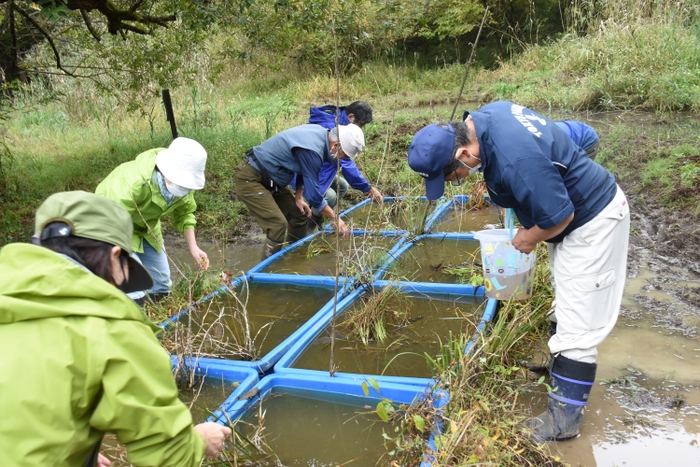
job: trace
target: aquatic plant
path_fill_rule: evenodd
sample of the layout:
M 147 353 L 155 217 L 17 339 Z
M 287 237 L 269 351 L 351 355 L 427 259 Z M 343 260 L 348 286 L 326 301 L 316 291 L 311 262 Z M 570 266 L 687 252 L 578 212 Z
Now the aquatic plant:
M 469 284 L 475 287 L 483 285 L 484 281 L 482 265 L 480 261 L 481 258 L 478 249 L 472 256 L 471 260 L 468 260 L 456 265 L 440 265 L 440 272 L 449 275 L 457 276 L 459 283 Z
M 410 300 L 397 287 L 385 287 L 374 293 L 367 293 L 361 299 L 361 305 L 349 311 L 344 320 L 336 326 L 338 331 L 346 335 L 348 339 L 356 338 L 365 345 L 374 340 L 384 342 L 389 335 L 388 326 L 403 326 L 409 324 L 409 311 Z

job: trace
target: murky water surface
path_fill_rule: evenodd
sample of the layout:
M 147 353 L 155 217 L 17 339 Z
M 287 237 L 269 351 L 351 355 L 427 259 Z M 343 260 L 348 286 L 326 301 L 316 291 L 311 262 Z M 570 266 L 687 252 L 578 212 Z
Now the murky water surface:
M 250 410 L 244 420 L 248 425 L 239 427 L 251 437 L 256 426 L 264 426 L 262 437 L 279 459 L 279 464 L 272 457 L 257 464 L 263 466 L 299 466 L 318 467 L 346 465 L 366 467 L 383 464 L 380 460 L 386 451 L 381 431 L 393 432 L 393 426 L 380 420 L 372 411 L 376 405 L 376 401 L 367 401 L 343 399 L 335 401 L 310 399 L 289 391 L 277 392 L 273 390 L 271 395 L 262 402 L 261 410 Z M 264 418 L 260 419 L 260 413 L 264 413 Z
M 433 376 L 425 358 L 426 354 L 434 358 L 440 353 L 440 348 L 447 343 L 451 332 L 455 336 L 462 332 L 471 335 L 474 331 L 483 311 L 482 300 L 471 297 L 450 300 L 447 296 L 422 297 L 391 297 L 385 305 L 387 310 L 400 309 L 408 310 L 408 322 L 403 326 L 387 325 L 388 334 L 384 342 L 374 338 L 365 345 L 355 335 L 346 335 L 347 323 L 358 313 L 363 313 L 366 306 L 376 306 L 376 302 L 371 302 L 361 299 L 337 318 L 334 363 L 340 372 L 429 378 Z M 330 326 L 319 335 L 293 365 L 296 369 L 329 370 L 331 330 Z
M 460 240 L 436 238 L 425 238 L 416 243 L 402 254 L 394 263 L 390 265 L 384 277 L 388 280 L 399 280 L 421 282 L 459 283 L 461 276 L 453 269 L 463 267 L 470 267 L 475 263 L 480 264 L 481 260 L 480 255 L 476 252 L 479 248 L 479 242 L 474 240 Z
M 343 217 L 349 228 L 361 230 L 404 230 L 416 232 L 422 224 L 425 219 L 435 208 L 435 203 L 429 205 L 424 201 L 413 199 L 400 199 L 392 201 L 388 201 L 381 205 L 375 203 L 371 203 L 360 207 Z
M 203 422 L 212 415 L 240 384 L 240 381 L 226 381 L 208 378 L 198 378 L 194 380 L 194 384 L 190 387 L 185 387 L 181 383 L 180 394 L 180 398 L 190 409 L 195 424 Z
M 494 206 L 482 209 L 469 208 L 465 205 L 457 203 L 450 207 L 438 220 L 433 230 L 436 232 L 467 232 L 483 230 L 500 223 L 498 208 Z
M 284 284 L 253 283 L 237 286 L 235 296 L 229 295 L 220 296 L 182 317 L 180 321 L 187 326 L 191 326 L 196 339 L 195 345 L 203 354 L 209 352 L 214 357 L 242 360 L 257 360 L 274 348 L 306 322 L 315 314 L 333 297 L 333 289 L 308 287 Z
M 262 272 L 296 274 L 335 276 L 338 267 L 341 276 L 354 277 L 371 268 L 398 242 L 399 238 L 380 235 L 351 235 L 345 238 L 334 235 L 322 235 L 314 237 L 309 243 L 305 244 L 286 254 L 266 268 Z

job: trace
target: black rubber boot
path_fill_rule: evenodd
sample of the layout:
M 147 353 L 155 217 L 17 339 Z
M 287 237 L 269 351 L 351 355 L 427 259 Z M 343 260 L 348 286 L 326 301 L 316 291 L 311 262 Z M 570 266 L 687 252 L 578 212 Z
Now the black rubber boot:
M 307 227 L 309 232 L 312 233 L 316 231 L 318 229 L 322 229 L 323 227 L 324 221 L 324 217 L 321 215 L 312 215 L 312 216 L 307 222 Z
M 537 442 L 556 441 L 563 441 L 579 437 L 579 428 L 583 418 L 583 410 L 587 402 L 595 377 L 597 365 L 569 359 L 561 355 L 557 355 L 553 361 L 550 377 L 550 385 L 553 391 L 549 393 L 548 410 L 536 417 L 527 421 L 527 426 L 530 430 L 530 438 Z
M 287 235 L 286 240 L 289 244 L 296 242 L 298 240 L 307 236 L 307 225 L 303 225 L 301 226 L 289 227 L 287 231 Z
M 281 242 L 277 242 L 273 241 L 268 238 L 267 237 L 264 243 L 262 258 L 263 260 L 271 256 L 281 250 L 283 243 Z

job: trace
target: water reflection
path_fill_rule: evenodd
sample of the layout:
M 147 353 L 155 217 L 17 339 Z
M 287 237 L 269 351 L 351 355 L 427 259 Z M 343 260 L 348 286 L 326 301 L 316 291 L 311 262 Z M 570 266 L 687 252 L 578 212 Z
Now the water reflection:
M 631 269 L 632 277 L 627 280 L 621 315 L 611 334 L 599 348 L 598 373 L 581 429 L 581 437 L 571 442 L 551 444 L 552 449 L 560 454 L 562 459 L 573 466 L 599 467 L 672 465 L 680 467 L 700 465 L 700 355 L 700 345 L 696 339 L 699 310 L 680 299 L 688 287 L 700 287 L 700 278 L 692 272 L 666 264 L 647 251 L 635 250 L 633 255 L 637 262 Z M 675 318 L 667 321 L 669 314 Z

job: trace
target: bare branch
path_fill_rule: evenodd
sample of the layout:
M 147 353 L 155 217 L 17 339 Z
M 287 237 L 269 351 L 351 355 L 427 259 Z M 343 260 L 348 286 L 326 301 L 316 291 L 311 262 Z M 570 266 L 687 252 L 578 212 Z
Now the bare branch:
M 145 35 L 149 34 L 149 31 L 146 30 L 141 28 L 124 23 L 121 23 L 118 30 L 121 32 L 125 30 L 140 34 Z
M 88 12 L 84 9 L 80 9 L 80 13 L 87 28 L 90 33 L 98 42 L 101 41 L 101 37 L 97 31 L 94 27 L 89 17 Z
M 129 11 L 134 12 L 142 5 L 144 0 L 137 0 L 129 9 Z
M 52 36 L 36 21 L 25 11 L 22 8 L 15 4 L 14 9 L 42 34 L 52 48 L 56 61 L 56 67 L 61 70 L 65 73 L 70 76 L 75 77 L 75 75 L 62 67 L 60 54 L 55 44 Z

